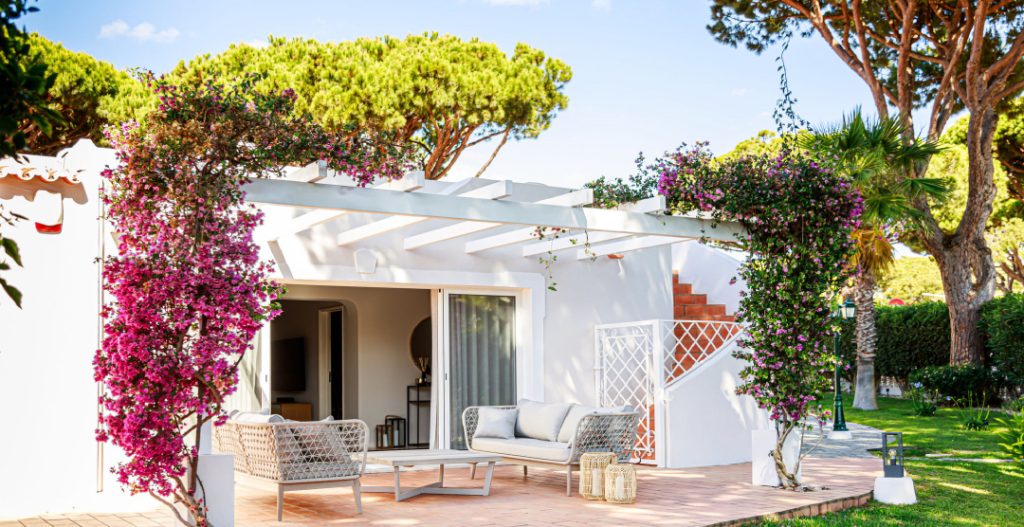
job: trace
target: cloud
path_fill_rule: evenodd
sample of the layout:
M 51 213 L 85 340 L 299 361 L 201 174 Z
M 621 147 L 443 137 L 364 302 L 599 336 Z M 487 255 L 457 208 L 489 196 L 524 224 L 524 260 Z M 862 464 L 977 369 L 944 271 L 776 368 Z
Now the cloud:
M 244 44 L 257 49 L 261 49 L 265 48 L 269 46 L 269 42 L 265 39 L 259 40 L 261 39 L 255 39 L 257 40 L 252 40 L 244 42 Z
M 597 10 L 606 11 L 610 11 L 612 6 L 612 0 L 591 0 L 591 7 Z
M 99 33 L 99 38 L 110 39 L 126 37 L 142 42 L 146 42 L 167 43 L 175 41 L 180 35 L 179 29 L 172 27 L 162 29 L 158 29 L 152 23 L 144 22 L 131 26 L 123 20 L 120 19 L 102 26 Z
M 548 0 L 484 0 L 485 3 L 494 6 L 537 6 L 544 3 L 547 3 Z

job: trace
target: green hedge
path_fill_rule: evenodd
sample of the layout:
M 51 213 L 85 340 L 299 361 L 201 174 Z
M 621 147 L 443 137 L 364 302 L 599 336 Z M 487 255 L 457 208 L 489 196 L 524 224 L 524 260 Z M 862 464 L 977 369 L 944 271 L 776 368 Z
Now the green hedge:
M 923 367 L 949 364 L 950 333 L 947 306 L 940 302 L 927 302 L 905 306 L 880 306 L 876 308 L 876 319 L 878 338 L 876 353 L 876 376 L 889 376 L 907 380 L 910 373 Z M 851 366 L 849 377 L 853 376 L 856 350 L 854 321 L 844 321 L 840 346 L 842 356 Z
M 876 362 L 876 376 L 893 376 L 905 380 L 915 371 L 926 367 L 949 365 L 950 332 L 947 306 L 941 302 L 928 302 L 904 306 L 880 306 L 876 308 L 878 338 Z M 1024 387 L 1024 294 L 1014 294 L 995 299 L 983 306 L 980 325 L 986 344 L 986 358 L 1007 380 L 1011 386 Z M 846 376 L 852 379 L 855 368 L 855 321 L 844 321 L 840 345 L 842 357 L 851 367 Z
M 1024 293 L 1004 296 L 989 302 L 983 306 L 981 324 L 986 340 L 986 348 L 990 355 L 990 363 L 1004 375 L 1012 386 L 1024 387 Z
M 929 366 L 917 370 L 910 374 L 909 381 L 911 385 L 920 384 L 922 388 L 937 391 L 940 395 L 951 397 L 954 401 L 969 402 L 976 405 L 998 403 L 1000 390 L 1005 384 L 1005 380 L 999 375 L 994 373 L 990 367 L 982 365 L 967 364 L 954 366 L 949 365 Z

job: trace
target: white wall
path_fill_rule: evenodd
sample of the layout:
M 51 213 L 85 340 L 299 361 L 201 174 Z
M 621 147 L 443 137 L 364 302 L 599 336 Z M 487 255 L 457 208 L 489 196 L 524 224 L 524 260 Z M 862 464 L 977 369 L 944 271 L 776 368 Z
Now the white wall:
M 679 273 L 680 282 L 692 284 L 695 293 L 707 294 L 709 304 L 724 304 L 728 313 L 734 313 L 738 310 L 742 292 L 746 290 L 744 281 L 739 280 L 737 274 L 741 263 L 733 252 L 722 250 L 695 241 L 691 241 L 672 245 L 672 269 Z M 735 283 L 730 283 L 734 277 L 738 278 Z
M 739 374 L 745 363 L 732 356 L 736 344 L 722 350 L 666 390 L 666 415 L 669 426 L 667 440 L 671 445 L 666 461 L 668 467 L 677 468 L 750 462 L 751 450 L 751 431 L 768 427 L 767 413 L 759 409 L 753 397 L 736 395 L 735 390 L 740 383 Z
M 288 338 L 302 332 L 307 335 L 307 390 L 314 403 L 314 413 L 317 417 L 325 415 L 330 410 L 320 409 L 314 400 L 317 388 L 317 308 L 340 304 L 344 306 L 343 322 L 344 344 L 345 417 L 363 419 L 372 429 L 378 424 L 383 424 L 385 415 L 406 416 L 406 386 L 414 383 L 420 373 L 410 357 L 409 344 L 412 331 L 419 322 L 431 315 L 430 291 L 425 289 L 312 286 L 310 285 L 290 285 L 284 301 L 285 325 L 278 326 L 277 319 L 272 323 L 271 339 Z M 299 319 L 305 320 L 304 329 L 298 331 L 293 324 Z M 304 302 L 297 299 L 315 299 L 317 302 Z M 352 380 L 356 389 L 352 391 Z
M 18 309 L 4 296 L 0 296 L 0 399 L 5 402 L 0 451 L 0 520 L 51 511 L 135 509 L 152 506 L 148 498 L 129 501 L 106 469 L 119 458 L 119 450 L 109 444 L 103 447 L 107 464 L 97 471 L 97 385 L 93 380 L 92 360 L 99 345 L 99 310 L 98 267 L 94 260 L 99 254 L 98 192 L 101 179 L 95 170 L 80 173 L 84 195 L 81 204 L 66 199 L 62 234 L 40 235 L 34 228 L 32 204 L 19 197 L 2 202 L 9 210 L 25 212 L 30 218 L 11 227 L 3 226 L 4 234 L 18 241 L 25 267 L 3 272 L 4 278 L 24 292 L 23 309 Z M 104 152 L 85 146 L 68 159 L 70 169 L 76 169 L 93 156 L 103 163 Z M 97 494 L 97 474 L 105 480 L 106 492 Z
M 670 248 L 664 247 L 627 252 L 624 259 L 576 260 L 576 249 L 557 252 L 558 259 L 552 269 L 558 291 L 547 291 L 545 269 L 536 257 L 522 257 L 520 246 L 505 247 L 467 255 L 464 250 L 467 241 L 523 226 L 503 227 L 408 251 L 402 248 L 405 237 L 452 224 L 449 220 L 431 220 L 348 246 L 338 246 L 333 240 L 345 229 L 381 219 L 375 215 L 351 214 L 279 241 L 279 254 L 285 257 L 280 275 L 290 283 L 347 285 L 409 285 L 458 288 L 500 288 L 527 293 L 530 311 L 526 316 L 537 316 L 528 325 L 537 330 L 526 344 L 529 353 L 541 359 L 538 364 L 531 364 L 525 375 L 538 374 L 538 386 L 530 386 L 530 396 L 555 401 L 595 402 L 593 330 L 595 325 L 672 316 Z M 566 191 L 562 189 L 536 184 L 510 183 L 511 195 L 505 201 L 537 201 Z M 265 207 L 267 218 L 263 233 L 256 234 L 258 239 L 302 212 L 279 207 Z M 368 248 L 377 256 L 377 271 L 366 275 L 356 272 L 353 261 L 355 249 Z M 454 183 L 427 181 L 430 193 Z M 463 191 L 492 183 L 486 179 L 472 181 Z M 273 259 L 273 253 L 267 250 L 265 257 Z

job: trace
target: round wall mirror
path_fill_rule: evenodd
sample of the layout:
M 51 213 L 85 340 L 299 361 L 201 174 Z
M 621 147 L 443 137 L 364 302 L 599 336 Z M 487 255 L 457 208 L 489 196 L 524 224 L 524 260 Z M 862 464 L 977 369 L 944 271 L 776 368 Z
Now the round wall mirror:
M 420 378 L 416 380 L 418 384 L 426 384 L 430 382 L 432 351 L 432 321 L 431 317 L 427 317 L 416 325 L 412 333 L 410 340 L 410 352 L 413 363 L 421 372 Z

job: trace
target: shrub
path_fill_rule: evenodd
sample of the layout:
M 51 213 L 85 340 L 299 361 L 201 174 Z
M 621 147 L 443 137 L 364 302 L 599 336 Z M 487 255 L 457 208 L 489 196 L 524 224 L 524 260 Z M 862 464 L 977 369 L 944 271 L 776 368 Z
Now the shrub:
M 970 364 L 953 366 L 948 365 L 940 366 L 929 366 L 915 371 L 910 375 L 909 379 L 912 384 L 919 384 L 925 389 L 937 391 L 941 396 L 948 397 L 959 401 L 977 396 L 989 400 L 995 400 L 998 396 L 998 390 L 1004 384 L 1001 378 L 992 372 L 990 368 L 978 365 Z
M 907 397 L 911 400 L 913 413 L 918 416 L 925 417 L 930 417 L 936 414 L 938 407 L 936 403 L 939 397 L 937 392 L 933 390 L 924 390 L 919 384 L 907 392 Z
M 1007 409 L 1013 412 L 1020 412 L 1024 411 L 1024 395 L 1015 399 L 1008 401 L 1005 406 Z
M 876 351 L 876 377 L 889 376 L 906 381 L 911 372 L 927 366 L 941 366 L 949 363 L 950 333 L 947 305 L 940 302 L 928 302 L 904 306 L 876 306 L 876 320 L 878 336 Z M 843 360 L 852 366 L 855 362 L 856 352 L 855 325 L 852 320 L 843 323 L 840 347 Z
M 978 431 L 987 430 L 990 422 L 991 409 L 987 407 L 986 398 L 977 399 L 969 392 L 967 399 L 958 401 L 958 406 L 960 406 L 960 412 L 961 422 L 965 430 L 972 431 Z M 980 403 L 977 407 L 974 403 Z
M 1010 385 L 1019 389 L 1024 387 L 1024 294 L 1012 294 L 990 301 L 982 307 L 981 326 L 986 339 L 986 347 L 990 355 L 991 364 L 1006 377 Z

